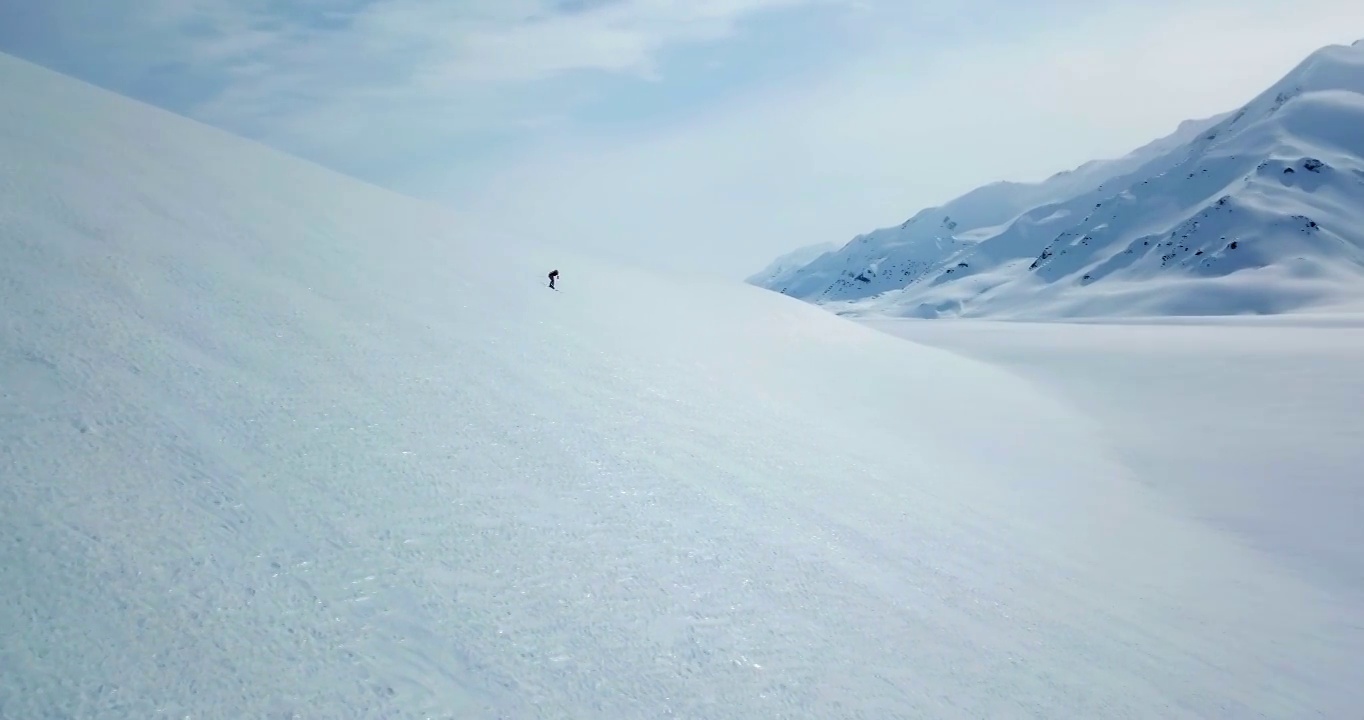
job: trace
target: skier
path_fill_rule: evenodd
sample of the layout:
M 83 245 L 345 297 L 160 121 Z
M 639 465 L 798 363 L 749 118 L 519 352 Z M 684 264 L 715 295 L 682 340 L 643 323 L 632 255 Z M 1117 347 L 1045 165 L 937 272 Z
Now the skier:
M 556 269 L 551 271 L 548 275 L 549 281 L 549 286 L 551 289 L 555 289 L 555 282 L 560 272 Z

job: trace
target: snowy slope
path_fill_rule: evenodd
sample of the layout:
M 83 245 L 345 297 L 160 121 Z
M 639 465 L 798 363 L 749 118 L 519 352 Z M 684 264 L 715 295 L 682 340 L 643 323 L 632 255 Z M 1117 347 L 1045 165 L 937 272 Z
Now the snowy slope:
M 1086 191 L 1035 205 L 1005 224 L 965 233 L 942 231 L 931 241 L 915 240 L 912 260 L 894 241 L 877 242 L 824 257 L 785 282 L 785 292 L 848 313 L 922 316 L 1067 317 L 1133 315 L 1209 315 L 1286 312 L 1360 301 L 1364 296 L 1364 132 L 1364 45 L 1324 47 L 1247 105 L 1209 123 L 1186 124 L 1179 142 L 1171 138 L 1148 147 L 1147 161 Z M 840 263 L 841 278 L 830 283 L 831 269 Z
M 764 269 L 746 278 L 747 283 L 762 286 L 782 285 L 784 278 L 810 263 L 824 253 L 837 250 L 838 246 L 833 243 L 822 243 L 799 248 L 776 258 Z
M 1364 466 L 1364 415 L 1358 404 L 1364 394 L 1364 317 L 1323 316 L 1309 321 L 1295 315 L 1130 323 L 1037 323 L 980 321 L 936 322 L 907 319 L 864 319 L 865 324 L 908 339 L 999 365 L 1026 377 L 1100 421 L 1106 439 L 1149 484 L 1173 496 L 1212 523 L 1230 529 L 1294 572 L 1358 597 L 1358 606 L 1364 608 L 1364 500 L 1359 468 Z
M 531 717 L 1345 717 L 1364 701 L 1355 673 L 1364 655 L 1357 603 L 1331 586 L 1301 577 L 1144 485 L 1108 449 L 1091 420 L 1005 371 L 859 327 L 796 301 L 743 285 L 690 285 L 514 241 L 462 235 L 458 218 L 0 55 L 0 420 L 0 718 Z M 549 266 L 563 270 L 560 293 L 542 287 Z

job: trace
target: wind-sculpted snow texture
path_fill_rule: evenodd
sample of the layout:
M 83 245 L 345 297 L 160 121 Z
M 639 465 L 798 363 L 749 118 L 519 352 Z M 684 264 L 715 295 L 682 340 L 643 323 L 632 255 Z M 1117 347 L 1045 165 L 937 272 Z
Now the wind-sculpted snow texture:
M 1364 299 L 1364 121 L 1364 44 L 1323 48 L 1246 106 L 1223 116 L 1182 126 L 1175 134 L 1115 162 L 1087 166 L 1088 175 L 1060 187 L 1055 178 L 999 199 L 992 206 L 1008 217 L 998 223 L 953 211 L 954 204 L 921 213 L 899 229 L 877 231 L 786 275 L 778 283 L 755 283 L 844 313 L 868 315 L 1038 317 L 1270 314 L 1323 308 Z
M 0 63 L 0 549 L 0 718 L 586 718 L 1347 717 L 1363 703 L 1359 609 L 1156 496 L 1108 453 L 1090 421 L 1006 372 L 849 323 L 805 304 L 742 285 L 686 284 L 504 238 L 468 237 L 452 216 L 3 56 Z M 561 269 L 560 293 L 543 287 L 550 267 Z

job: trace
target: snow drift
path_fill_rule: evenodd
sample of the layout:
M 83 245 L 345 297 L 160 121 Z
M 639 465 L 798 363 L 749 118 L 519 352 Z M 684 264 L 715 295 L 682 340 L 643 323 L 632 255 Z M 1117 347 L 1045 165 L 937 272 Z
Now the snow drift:
M 1141 485 L 1097 441 L 1089 421 L 1007 373 L 845 322 L 810 306 L 747 286 L 685 284 L 519 241 L 465 235 L 457 217 L 0 55 L 0 457 L 0 716 L 7 718 L 284 717 L 1126 717 L 1343 717 L 1364 701 L 1355 672 L 1364 653 L 1357 606 L 1188 515 Z M 560 293 L 543 287 L 550 266 L 563 270 Z
M 991 185 L 937 209 L 925 210 L 900 227 L 873 232 L 776 279 L 754 283 L 849 314 L 992 317 L 1066 317 L 1271 314 L 1357 303 L 1364 298 L 1364 132 L 1364 45 L 1324 47 L 1246 106 L 1215 118 L 1185 123 L 1177 132 L 1119 160 L 1094 163 L 1035 185 Z

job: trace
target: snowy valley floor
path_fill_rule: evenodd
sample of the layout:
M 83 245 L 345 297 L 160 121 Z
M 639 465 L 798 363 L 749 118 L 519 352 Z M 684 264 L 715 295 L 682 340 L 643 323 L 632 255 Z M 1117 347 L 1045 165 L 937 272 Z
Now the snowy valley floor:
M 1327 316 L 1313 318 L 1273 317 L 1149 321 L 1116 324 L 898 320 L 862 320 L 864 324 L 904 338 L 1008 369 L 1098 421 L 1113 453 L 1134 471 L 1136 477 L 1182 504 L 1209 526 L 1224 530 L 1297 575 L 1364 606 L 1364 406 L 1364 323 L 1356 316 Z

